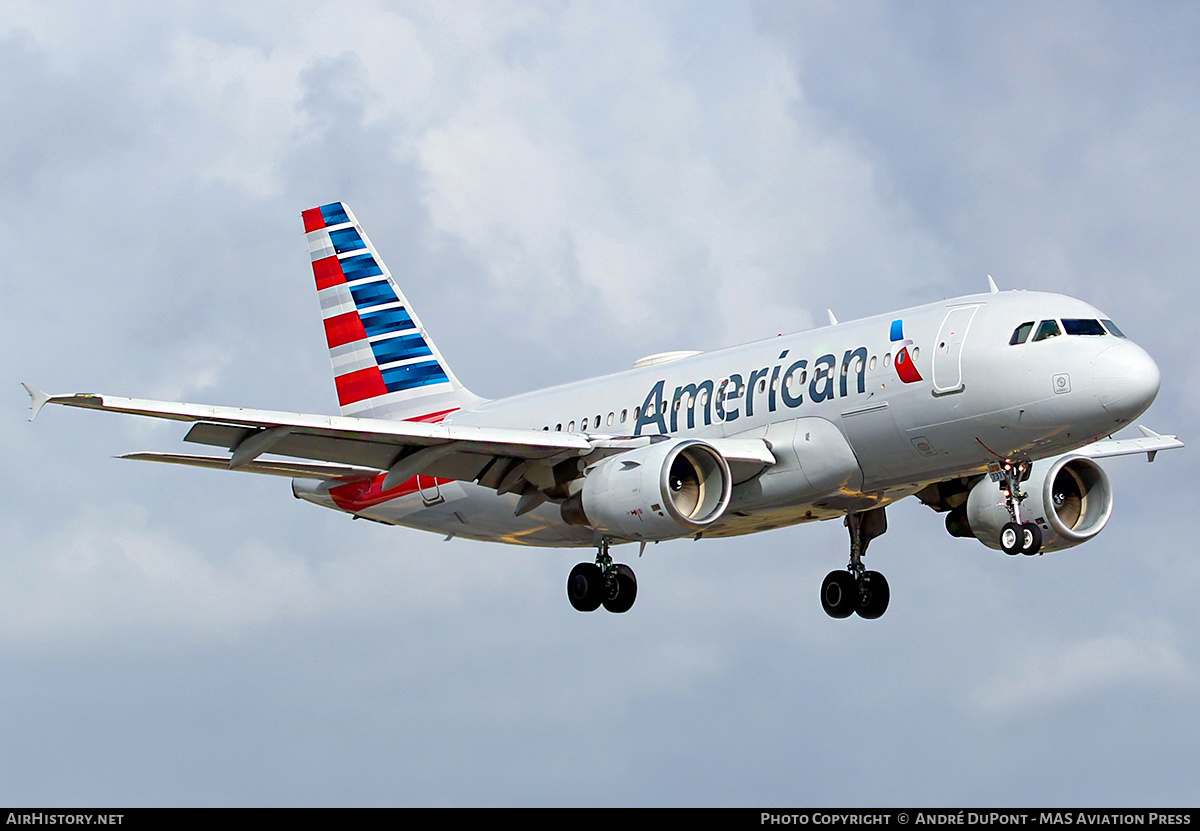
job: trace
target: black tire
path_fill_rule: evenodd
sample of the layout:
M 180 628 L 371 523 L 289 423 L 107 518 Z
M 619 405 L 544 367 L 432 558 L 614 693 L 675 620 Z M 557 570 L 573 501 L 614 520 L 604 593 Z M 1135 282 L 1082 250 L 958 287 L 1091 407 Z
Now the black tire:
M 857 614 L 864 619 L 877 619 L 883 615 L 887 608 L 890 600 L 890 588 L 885 578 L 881 573 L 873 571 L 866 571 L 859 586 Z
M 858 605 L 858 594 L 856 582 L 850 571 L 838 570 L 829 573 L 824 580 L 821 589 L 821 601 L 824 611 L 831 617 L 838 619 L 845 619 L 854 613 Z
M 1022 534 L 1022 538 L 1021 553 L 1030 556 L 1038 554 L 1040 550 L 1043 540 L 1040 528 L 1036 523 L 1030 522 L 1026 522 L 1021 524 Z
M 605 582 L 600 568 L 595 563 L 580 563 L 573 568 L 569 575 L 567 583 L 567 595 L 572 606 L 577 610 L 583 612 L 592 612 L 599 608 L 606 592 Z
M 1008 522 L 1002 528 L 999 537 L 1000 546 L 1005 553 L 1011 556 L 1019 553 L 1024 539 L 1024 533 L 1021 525 L 1014 522 Z
M 603 602 L 604 608 L 611 613 L 623 613 L 628 611 L 635 602 L 637 594 L 637 582 L 634 573 L 630 567 L 624 564 L 617 564 L 616 569 L 617 573 L 606 593 L 609 594 Z

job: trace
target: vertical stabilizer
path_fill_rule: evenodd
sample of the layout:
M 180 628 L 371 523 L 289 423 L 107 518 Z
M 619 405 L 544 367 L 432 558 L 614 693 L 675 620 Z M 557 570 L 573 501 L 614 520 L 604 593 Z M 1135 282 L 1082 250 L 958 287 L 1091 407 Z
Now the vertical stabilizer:
M 347 205 L 336 201 L 302 213 L 342 415 L 431 422 L 439 421 L 458 409 L 473 406 L 481 400 L 465 389 L 452 372 Z

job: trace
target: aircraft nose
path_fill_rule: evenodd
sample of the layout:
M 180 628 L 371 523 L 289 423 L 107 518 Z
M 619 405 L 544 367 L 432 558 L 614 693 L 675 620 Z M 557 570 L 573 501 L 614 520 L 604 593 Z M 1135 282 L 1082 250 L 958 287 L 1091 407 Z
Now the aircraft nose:
M 1142 348 L 1131 342 L 1126 341 L 1106 348 L 1093 362 L 1093 375 L 1096 394 L 1103 407 L 1114 416 L 1127 420 L 1135 418 L 1147 409 L 1156 397 L 1160 387 L 1161 375 L 1156 363 Z

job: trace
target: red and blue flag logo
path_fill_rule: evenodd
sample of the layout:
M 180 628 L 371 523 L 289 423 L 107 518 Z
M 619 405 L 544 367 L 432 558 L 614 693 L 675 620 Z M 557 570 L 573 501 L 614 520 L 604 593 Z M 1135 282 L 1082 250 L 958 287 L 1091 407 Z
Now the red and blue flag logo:
M 903 321 L 899 319 L 892 321 L 890 331 L 890 339 L 894 345 L 898 344 L 900 348 L 895 353 L 893 363 L 899 377 L 904 384 L 923 381 L 907 348 L 914 342 L 904 338 L 903 329 Z

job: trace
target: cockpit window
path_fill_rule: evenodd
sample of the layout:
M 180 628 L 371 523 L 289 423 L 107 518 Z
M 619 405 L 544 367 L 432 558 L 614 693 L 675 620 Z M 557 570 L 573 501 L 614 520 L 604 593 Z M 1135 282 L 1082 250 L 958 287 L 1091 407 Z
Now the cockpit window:
M 1036 342 L 1062 334 L 1056 320 L 1045 320 L 1040 323 L 1032 342 Z
M 1101 321 L 1106 328 L 1115 336 L 1120 338 L 1124 338 L 1126 337 L 1122 331 L 1110 320 L 1105 319 Z
M 1090 319 L 1063 319 L 1062 322 L 1066 334 L 1071 335 L 1089 335 L 1102 336 L 1106 334 L 1105 330 L 1098 320 Z
M 1014 331 L 1010 340 L 1009 345 L 1017 345 L 1025 343 L 1034 325 L 1034 321 L 1031 321 L 1020 324 Z

